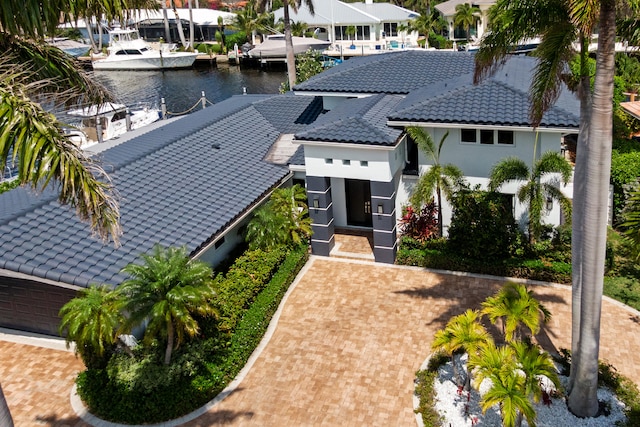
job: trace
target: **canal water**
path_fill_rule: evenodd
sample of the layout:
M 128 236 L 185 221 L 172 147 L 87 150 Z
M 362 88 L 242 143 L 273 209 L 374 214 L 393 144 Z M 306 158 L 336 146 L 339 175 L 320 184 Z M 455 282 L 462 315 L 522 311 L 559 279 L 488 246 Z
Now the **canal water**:
M 165 98 L 167 111 L 177 113 L 187 110 L 199 101 L 203 90 L 207 99 L 214 104 L 234 95 L 241 95 L 244 88 L 248 94 L 277 94 L 281 83 L 286 80 L 286 71 L 272 70 L 266 71 L 223 64 L 217 65 L 198 65 L 192 69 L 180 70 L 156 71 L 94 71 L 95 78 L 110 89 L 115 94 L 117 102 L 132 106 L 140 102 L 159 107 L 161 98 Z

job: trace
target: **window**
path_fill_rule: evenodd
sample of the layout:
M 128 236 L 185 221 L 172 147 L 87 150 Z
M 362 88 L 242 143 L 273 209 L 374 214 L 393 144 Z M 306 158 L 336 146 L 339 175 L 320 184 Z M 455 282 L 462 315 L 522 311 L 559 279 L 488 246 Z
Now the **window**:
M 221 247 L 225 242 L 225 238 L 224 236 L 214 243 L 214 248 L 217 249 Z
M 477 141 L 477 135 L 476 129 L 461 129 L 461 142 L 470 143 L 476 143 Z
M 350 166 L 351 162 L 350 160 L 344 159 L 346 160 L 342 160 L 342 164 L 345 166 Z
M 406 163 L 402 174 L 409 175 L 419 175 L 419 170 L 418 157 L 419 151 L 416 143 L 412 139 L 407 136 L 406 149 L 407 149 L 406 158 Z
M 481 130 L 480 133 L 480 142 L 481 144 L 490 145 L 494 144 L 494 131 L 492 130 Z
M 505 130 L 473 129 L 460 129 L 460 139 L 461 143 L 478 143 L 485 145 L 514 145 L 515 141 L 514 132 Z
M 363 167 L 368 167 L 368 161 L 360 161 L 360 166 Z
M 397 28 L 398 24 L 396 23 L 384 23 L 384 28 L 385 36 L 389 36 L 394 37 L 398 36 L 398 32 Z
M 497 143 L 500 144 L 509 145 L 513 145 L 514 143 L 514 135 L 513 131 L 508 131 L 501 130 L 497 131 Z
M 329 158 L 325 158 L 325 164 L 333 164 L 333 159 Z
M 355 34 L 349 36 L 347 29 L 351 26 L 335 26 L 335 40 L 370 40 L 370 26 L 353 26 L 355 29 Z

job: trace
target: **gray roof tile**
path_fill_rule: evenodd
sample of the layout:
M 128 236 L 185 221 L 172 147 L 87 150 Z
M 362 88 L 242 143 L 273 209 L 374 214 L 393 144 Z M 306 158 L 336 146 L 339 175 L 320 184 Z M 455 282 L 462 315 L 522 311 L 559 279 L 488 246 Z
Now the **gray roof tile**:
M 432 51 L 422 50 L 407 50 L 353 58 L 327 70 L 294 87 L 296 93 L 312 92 L 373 93 L 406 94 L 430 84 L 453 78 L 473 71 L 474 63 L 474 54 L 466 52 Z
M 0 253 L 0 262 L 7 269 L 85 287 L 92 283 L 107 283 L 116 285 L 126 278 L 119 271 L 158 242 L 166 246 L 186 244 L 188 251 L 192 252 L 205 245 L 220 231 L 221 225 L 229 223 L 289 173 L 287 168 L 262 161 L 264 155 L 281 132 L 289 130 L 286 121 L 294 122 L 311 105 L 318 102 L 311 97 L 302 97 L 266 96 L 237 96 L 99 153 L 121 197 L 121 216 L 124 233 L 119 248 L 103 243 L 91 235 L 88 225 L 79 222 L 71 208 L 58 205 L 54 192 L 47 190 L 38 196 L 19 188 L 0 195 L 0 227 L 8 232 L 0 233 L 0 246 L 13 248 Z M 284 104 L 288 105 L 286 120 L 274 113 Z M 294 129 L 302 129 L 306 124 L 298 123 Z

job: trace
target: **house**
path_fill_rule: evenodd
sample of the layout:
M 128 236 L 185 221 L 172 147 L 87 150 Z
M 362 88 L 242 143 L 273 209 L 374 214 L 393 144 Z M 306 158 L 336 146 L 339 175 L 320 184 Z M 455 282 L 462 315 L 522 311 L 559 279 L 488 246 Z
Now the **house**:
M 59 309 L 80 290 L 94 283 L 116 286 L 127 278 L 119 271 L 155 245 L 186 246 L 190 255 L 214 265 L 226 257 L 242 238 L 242 231 L 253 210 L 265 201 L 274 189 L 295 182 L 305 182 L 314 232 L 311 244 L 314 255 L 330 255 L 338 228 L 354 228 L 373 231 L 375 261 L 393 264 L 397 248 L 397 222 L 420 173 L 429 168 L 429 163 L 403 131 L 406 126 L 423 126 L 437 141 L 448 131 L 441 161 L 458 164 L 471 184 L 486 186 L 491 166 L 505 156 L 518 156 L 530 164 L 536 155 L 547 150 L 562 151 L 564 139 L 578 133 L 578 100 L 565 90 L 537 129 L 528 121 L 528 86 L 535 59 L 524 57 L 511 57 L 499 72 L 479 85 L 472 84 L 474 56 L 469 52 L 405 50 L 351 59 L 295 86 L 292 94 L 237 96 L 143 134 L 96 154 L 110 175 L 120 195 L 123 236 L 119 248 L 92 237 L 87 225 L 80 222 L 71 208 L 58 205 L 55 189 L 36 195 L 19 187 L 0 196 L 0 326 L 56 335 Z M 550 206 L 544 221 L 555 225 L 562 221 L 558 206 Z M 526 218 L 526 207 L 513 200 L 514 213 L 521 222 Z M 518 183 L 511 183 L 501 190 L 514 195 Z M 445 205 L 445 226 L 451 216 Z M 561 189 L 571 196 L 571 185 Z
M 416 46 L 418 34 L 414 32 L 409 32 L 402 29 L 412 19 L 420 15 L 416 12 L 388 3 L 375 3 L 371 0 L 355 3 L 347 3 L 337 0 L 314 1 L 314 12 L 313 16 L 304 2 L 296 12 L 290 9 L 290 19 L 295 22 L 305 22 L 314 32 L 316 37 L 322 40 L 329 41 L 333 44 L 347 48 L 353 45 L 358 49 L 362 47 L 369 49 L 384 49 L 391 45 L 398 46 L 402 44 Z M 282 8 L 273 12 L 276 20 L 283 18 L 284 14 Z M 348 30 L 352 26 L 355 30 L 355 34 L 350 34 Z
M 467 36 L 466 31 L 462 26 L 456 26 L 454 23 L 454 17 L 456 13 L 456 6 L 466 3 L 473 7 L 477 7 L 479 11 L 475 25 L 470 28 L 470 38 L 478 41 L 481 39 L 488 27 L 488 10 L 497 2 L 494 0 L 449 0 L 438 4 L 434 7 L 448 24 L 448 34 L 450 40 L 466 40 Z
M 227 256 L 242 238 L 241 233 L 251 211 L 268 197 L 274 188 L 291 183 L 292 175 L 284 160 L 268 161 L 264 159 L 279 135 L 294 133 L 321 111 L 321 104 L 311 97 L 245 95 L 234 97 L 148 132 L 97 154 L 118 191 L 121 209 L 121 225 L 124 233 L 119 247 L 104 243 L 91 235 L 88 225 L 77 220 L 74 209 L 58 204 L 56 190 L 48 190 L 38 195 L 19 187 L 0 196 L 0 326 L 56 335 L 59 321 L 58 310 L 78 292 L 92 284 L 116 286 L 126 278 L 120 272 L 122 268 L 151 250 L 156 243 L 165 246 L 186 246 L 189 255 L 214 265 Z
M 536 155 L 548 151 L 562 152 L 564 140 L 577 133 L 579 125 L 579 106 L 577 98 L 566 89 L 535 130 L 530 123 L 528 89 L 536 59 L 522 56 L 511 57 L 502 69 L 479 85 L 473 85 L 474 54 L 463 52 L 410 50 L 351 60 L 294 87 L 296 95 L 322 96 L 325 114 L 306 129 L 296 134 L 294 139 L 304 147 L 304 167 L 298 167 L 298 173 L 305 172 L 314 231 L 312 246 L 314 254 L 329 255 L 334 245 L 335 229 L 341 227 L 362 227 L 373 230 L 375 260 L 381 262 L 394 262 L 397 237 L 396 224 L 417 180 L 419 171 L 428 170 L 429 162 L 401 130 L 408 126 L 423 126 L 437 142 L 448 132 L 440 161 L 460 166 L 469 184 L 486 187 L 492 166 L 506 156 L 516 156 L 530 164 Z M 511 195 L 514 215 L 523 227 L 527 220 L 527 208 L 514 198 L 519 183 L 511 182 L 500 190 Z M 546 212 L 545 221 L 556 225 L 562 222 L 559 206 L 551 204 Z M 444 225 L 448 226 L 451 214 L 450 206 L 443 204 Z M 573 189 L 570 185 L 561 190 L 570 197 Z

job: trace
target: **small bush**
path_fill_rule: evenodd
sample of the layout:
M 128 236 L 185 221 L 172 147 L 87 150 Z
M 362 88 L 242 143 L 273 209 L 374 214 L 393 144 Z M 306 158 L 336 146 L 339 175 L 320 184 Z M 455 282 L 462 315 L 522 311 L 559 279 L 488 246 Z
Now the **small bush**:
M 417 211 L 410 206 L 403 207 L 402 212 L 403 215 L 399 223 L 400 234 L 416 240 L 420 242 L 423 242 L 437 236 L 438 232 L 437 209 L 435 202 L 431 202 L 424 205 L 421 210 Z

